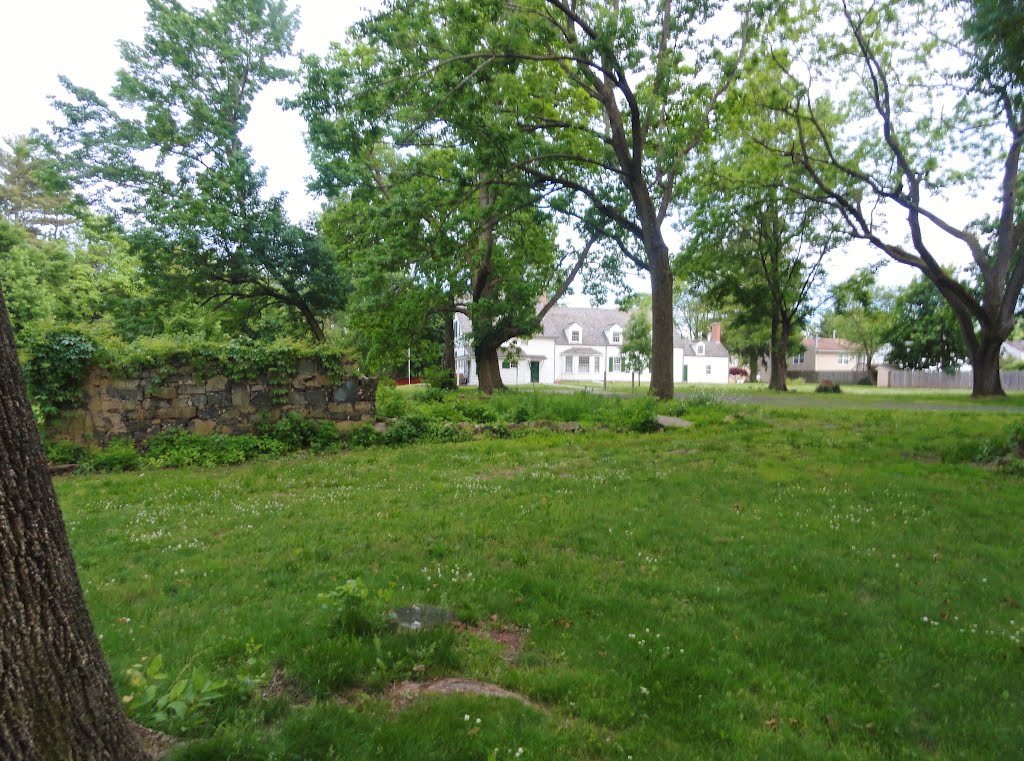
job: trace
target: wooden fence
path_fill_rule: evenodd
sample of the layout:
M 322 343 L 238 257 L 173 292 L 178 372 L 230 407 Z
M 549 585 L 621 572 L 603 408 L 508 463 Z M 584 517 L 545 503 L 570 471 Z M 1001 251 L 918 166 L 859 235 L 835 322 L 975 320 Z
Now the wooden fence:
M 888 386 L 894 388 L 948 389 L 948 390 L 963 389 L 969 390 L 973 388 L 973 372 L 967 372 L 946 373 L 939 371 L 923 371 L 890 369 L 888 373 Z M 1002 386 L 1005 391 L 1024 391 L 1024 371 L 1001 371 L 1000 375 Z
M 869 376 L 866 370 L 858 371 L 810 371 L 802 370 L 798 371 L 790 370 L 787 373 L 787 378 L 794 379 L 801 379 L 808 383 L 818 384 L 826 379 L 840 385 L 855 385 L 860 383 Z

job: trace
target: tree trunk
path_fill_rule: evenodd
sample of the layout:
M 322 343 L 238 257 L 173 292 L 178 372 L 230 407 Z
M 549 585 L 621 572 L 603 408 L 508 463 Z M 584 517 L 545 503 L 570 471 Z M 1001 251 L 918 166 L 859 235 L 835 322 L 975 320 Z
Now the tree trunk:
M 657 398 L 672 399 L 674 392 L 673 365 L 674 346 L 673 291 L 672 273 L 666 245 L 662 241 L 658 247 L 665 250 L 650 254 L 650 272 L 652 291 L 652 344 L 650 393 Z
M 496 390 L 502 390 L 506 388 L 501 378 L 500 367 L 497 351 L 499 345 L 492 345 L 488 344 L 477 348 L 476 354 L 477 364 L 477 370 L 480 391 L 486 395 L 490 395 Z
M 453 321 L 453 314 L 445 314 L 444 340 L 443 355 L 441 361 L 441 368 L 449 373 L 454 379 L 455 367 L 455 333 Z
M 771 333 L 770 374 L 769 389 L 779 391 L 787 391 L 786 377 L 787 373 L 787 355 L 791 326 L 784 320 L 773 316 Z
M 300 313 L 310 330 L 316 343 L 323 343 L 327 340 L 322 326 L 316 316 L 308 305 L 303 301 L 298 301 L 293 303 Z
M 755 382 L 758 376 L 761 357 L 759 353 L 755 351 L 751 351 L 746 358 L 746 359 L 749 370 L 748 382 Z
M 999 368 L 1000 352 L 1004 339 L 982 333 L 981 339 L 978 343 L 977 348 L 971 357 L 971 361 L 973 369 L 973 386 L 972 397 L 983 397 L 1006 396 L 1001 384 Z
M 0 759 L 131 760 L 148 758 L 120 707 L 111 676 L 90 621 L 71 550 L 25 390 L 4 300 L 0 293 L 0 612 Z

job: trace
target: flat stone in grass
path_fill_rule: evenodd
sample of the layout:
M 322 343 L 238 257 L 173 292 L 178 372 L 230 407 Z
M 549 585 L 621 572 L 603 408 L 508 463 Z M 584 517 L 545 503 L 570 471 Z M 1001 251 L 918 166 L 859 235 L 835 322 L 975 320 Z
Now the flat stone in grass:
M 389 617 L 395 627 L 400 630 L 415 631 L 423 631 L 452 625 L 456 618 L 451 611 L 437 606 L 416 604 L 411 606 L 397 609 L 390 613 Z
M 656 419 L 657 423 L 663 428 L 688 428 L 694 425 L 692 422 L 681 419 L 681 418 L 662 415 L 658 415 Z

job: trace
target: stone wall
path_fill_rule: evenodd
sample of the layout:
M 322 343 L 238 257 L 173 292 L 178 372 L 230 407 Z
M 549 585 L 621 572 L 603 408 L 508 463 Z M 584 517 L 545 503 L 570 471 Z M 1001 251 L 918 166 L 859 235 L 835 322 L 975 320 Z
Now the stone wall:
M 264 420 L 275 422 L 292 411 L 306 417 L 333 421 L 341 429 L 375 419 L 376 378 L 352 377 L 333 384 L 329 380 L 319 359 L 302 359 L 297 362 L 295 374 L 287 384 L 273 384 L 265 377 L 234 382 L 224 375 L 201 377 L 188 365 L 167 371 L 144 370 L 134 377 L 120 378 L 100 369 L 91 370 L 83 383 L 83 399 L 79 408 L 68 412 L 48 426 L 47 435 L 50 439 L 68 439 L 80 443 L 104 443 L 112 437 L 127 436 L 139 440 L 171 428 L 182 428 L 200 434 L 218 433 L 233 434 L 250 433 L 257 422 Z

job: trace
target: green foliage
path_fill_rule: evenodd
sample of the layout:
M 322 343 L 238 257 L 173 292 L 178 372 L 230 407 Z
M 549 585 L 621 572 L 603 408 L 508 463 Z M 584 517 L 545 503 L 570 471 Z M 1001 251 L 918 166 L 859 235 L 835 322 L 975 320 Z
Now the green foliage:
M 624 328 L 621 350 L 623 371 L 640 374 L 650 366 L 652 358 L 652 344 L 651 321 L 646 311 L 638 310 L 631 313 Z
M 47 443 L 45 447 L 47 459 L 50 463 L 58 465 L 65 464 L 81 463 L 89 456 L 89 449 L 84 445 L 65 440 L 61 440 L 51 443 Z
M 376 611 L 371 603 L 370 589 L 363 583 L 362 578 L 351 579 L 327 592 L 318 594 L 317 599 L 322 609 L 332 614 L 335 627 L 339 630 L 354 635 L 366 635 L 378 630 L 383 626 L 383 619 L 379 611 Z
M 304 417 L 292 411 L 273 424 L 264 423 L 256 426 L 255 433 L 262 437 L 272 439 L 281 443 L 290 451 L 309 449 L 316 452 L 328 450 L 337 447 L 340 441 L 337 429 L 330 420 L 316 420 Z
M 457 389 L 457 382 L 454 372 L 438 367 L 427 367 L 422 373 L 424 381 L 433 389 L 441 391 L 452 391 Z
M 376 395 L 376 407 L 378 418 L 383 419 L 397 418 L 403 416 L 409 407 L 406 398 L 393 383 L 382 382 L 378 384 Z
M 646 396 L 624 403 L 614 418 L 615 427 L 620 430 L 641 433 L 651 433 L 660 429 L 656 419 L 659 412 L 658 402 L 652 397 Z
M 912 369 L 928 369 L 936 367 L 949 371 L 959 368 L 967 357 L 963 336 L 953 311 L 932 282 L 924 277 L 918 277 L 895 293 L 891 323 L 884 334 L 885 342 L 891 346 L 886 361 L 893 366 Z
M 358 448 L 366 448 L 375 446 L 381 443 L 382 438 L 373 425 L 366 423 L 354 427 L 343 439 L 349 447 Z
M 197 466 L 230 465 L 242 463 L 264 455 L 281 455 L 296 448 L 274 438 L 245 435 L 230 435 L 218 434 L 200 435 L 177 429 L 158 434 L 147 441 L 143 464 L 158 468 Z
M 138 469 L 142 462 L 142 458 L 135 446 L 130 440 L 119 438 L 111 441 L 105 448 L 95 451 L 84 461 L 80 463 L 82 472 L 94 471 L 99 472 L 119 472 L 132 471 Z
M 24 366 L 24 375 L 30 396 L 48 418 L 60 410 L 74 405 L 80 401 L 82 396 L 82 382 L 97 348 L 90 339 L 82 334 L 69 331 L 55 331 L 46 334 L 28 349 L 30 357 Z
M 824 379 L 815 388 L 815 393 L 840 393 L 841 391 L 840 385 L 828 379 Z

